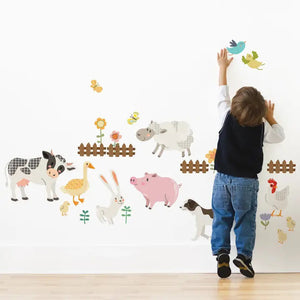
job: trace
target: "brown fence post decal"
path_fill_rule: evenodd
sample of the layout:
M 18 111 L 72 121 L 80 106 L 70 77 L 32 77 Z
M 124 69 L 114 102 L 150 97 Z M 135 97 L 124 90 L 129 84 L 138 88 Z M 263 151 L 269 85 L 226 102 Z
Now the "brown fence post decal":
M 270 173 L 281 173 L 279 172 L 286 173 L 291 173 L 295 172 L 295 171 L 296 163 L 295 165 L 291 159 L 287 165 L 286 160 L 283 160 L 281 164 L 279 160 L 278 160 L 274 163 L 271 159 L 270 162 L 266 165 L 268 165 L 267 171 Z
M 92 147 L 89 142 L 85 147 L 82 142 L 78 148 L 78 154 L 81 156 L 91 156 L 89 155 L 98 156 L 103 156 L 107 154 L 110 157 L 120 157 L 120 156 L 124 157 L 128 156 L 131 157 L 135 155 L 135 149 L 131 143 L 128 147 L 124 144 L 120 147 L 119 143 L 114 146 L 114 145 L 110 144 L 107 148 L 102 144 L 101 143 L 99 147 L 95 142 Z
M 181 164 L 181 169 L 179 170 L 183 173 L 191 173 L 195 172 L 196 173 L 200 173 L 200 172 L 204 173 L 208 172 L 208 170 L 209 164 L 205 161 L 203 160 L 201 164 L 198 159 L 194 164 L 192 160 L 191 159 L 188 163 L 184 160 Z
M 91 156 L 89 155 L 98 156 L 96 155 L 104 156 L 106 153 L 106 146 L 105 148 L 101 143 L 99 147 L 95 142 L 91 148 L 90 142 L 89 144 L 88 142 L 86 146 L 84 146 L 82 142 L 78 148 L 78 154 L 81 156 Z

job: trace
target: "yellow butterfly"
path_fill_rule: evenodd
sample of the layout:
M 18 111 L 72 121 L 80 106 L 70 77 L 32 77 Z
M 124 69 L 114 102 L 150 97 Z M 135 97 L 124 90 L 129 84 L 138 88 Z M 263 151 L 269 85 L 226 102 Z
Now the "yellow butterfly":
M 91 80 L 91 86 L 93 89 L 95 91 L 99 93 L 103 90 L 103 89 L 96 80 Z
M 137 112 L 133 112 L 133 114 L 131 114 L 129 119 L 127 120 L 128 124 L 132 125 L 133 124 L 139 119 L 139 113 Z

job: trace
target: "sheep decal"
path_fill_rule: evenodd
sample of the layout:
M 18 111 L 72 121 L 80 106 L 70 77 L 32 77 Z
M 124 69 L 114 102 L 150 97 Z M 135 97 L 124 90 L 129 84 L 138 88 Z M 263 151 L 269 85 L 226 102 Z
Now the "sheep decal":
M 159 124 L 159 123 L 151 121 L 150 125 L 146 128 L 142 128 L 137 131 L 136 136 L 138 140 L 142 141 L 146 141 L 152 138 L 156 141 L 156 146 L 152 153 L 155 154 L 158 150 L 160 146 L 161 148 L 158 157 L 161 157 L 165 149 L 170 150 L 174 150 L 181 151 L 183 158 L 185 155 L 185 150 L 187 150 L 188 155 L 191 155 L 191 151 L 190 148 L 193 141 L 193 133 L 188 123 L 182 121 L 164 122 Z

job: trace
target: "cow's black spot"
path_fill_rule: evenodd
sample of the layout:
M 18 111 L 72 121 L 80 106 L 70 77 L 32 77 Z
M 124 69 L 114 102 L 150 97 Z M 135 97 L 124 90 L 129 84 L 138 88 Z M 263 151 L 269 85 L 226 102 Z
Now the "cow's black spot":
M 27 175 L 29 175 L 31 172 L 29 168 L 27 167 L 23 167 L 19 170 L 22 170 L 20 171 Z
M 63 165 L 61 165 L 57 168 L 57 172 L 60 174 L 64 172 L 65 168 Z
M 28 167 L 31 169 L 36 169 L 39 165 L 41 158 L 42 157 L 37 157 L 39 158 L 34 158 L 30 159 L 28 163 Z
M 15 158 L 11 160 L 8 165 L 8 174 L 10 175 L 14 175 L 16 171 L 19 167 L 22 167 L 26 165 L 27 161 L 27 159 L 17 158 Z
M 47 163 L 46 168 L 47 170 L 51 168 L 54 168 L 56 163 L 56 159 L 55 156 L 48 152 L 44 151 L 41 153 L 43 153 L 43 157 L 48 160 Z
M 56 156 L 61 162 L 65 163 L 66 161 L 67 160 L 60 155 L 56 155 Z

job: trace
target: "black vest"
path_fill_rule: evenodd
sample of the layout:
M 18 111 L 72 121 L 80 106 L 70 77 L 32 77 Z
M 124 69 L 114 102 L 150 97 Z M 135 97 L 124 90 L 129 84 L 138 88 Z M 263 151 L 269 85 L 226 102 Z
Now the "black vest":
M 219 137 L 215 159 L 214 167 L 218 172 L 237 177 L 257 178 L 257 174 L 261 171 L 263 162 L 263 153 L 264 123 L 255 127 L 240 126 L 237 120 L 233 117 L 229 111 L 225 119 L 223 126 L 219 132 Z

